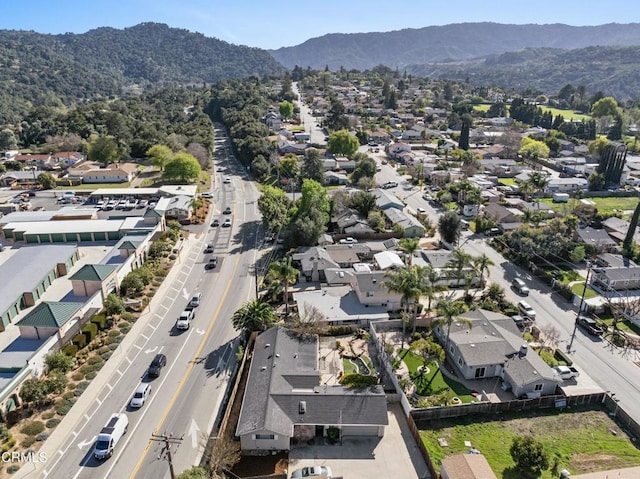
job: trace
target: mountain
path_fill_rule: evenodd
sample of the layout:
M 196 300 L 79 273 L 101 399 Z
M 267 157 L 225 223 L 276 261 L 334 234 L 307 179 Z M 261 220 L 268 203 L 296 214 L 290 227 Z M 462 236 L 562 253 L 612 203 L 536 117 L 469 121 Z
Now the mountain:
M 227 78 L 280 73 L 285 70 L 265 50 L 235 45 L 199 34 L 154 23 L 144 23 L 139 25 L 121 30 L 110 28 L 100 28 L 81 34 L 46 35 L 28 31 L 0 30 L 0 102 L 0 118 L 5 121 L 17 121 L 32 106 L 69 106 L 81 102 L 118 96 L 129 89 L 138 90 L 173 85 L 199 85 Z
M 394 68 L 450 60 L 466 60 L 530 48 L 578 49 L 593 46 L 627 46 L 640 45 L 640 24 L 636 23 L 578 27 L 561 24 L 538 25 L 534 24 L 522 25 L 486 23 L 467 23 L 428 27 L 420 29 L 408 29 L 381 33 L 331 34 L 309 40 L 299 45 L 270 51 L 274 58 L 288 68 L 297 66 L 321 69 L 327 66 L 334 71 L 340 68 L 365 70 L 381 64 Z
M 468 78 L 474 85 L 498 85 L 506 88 L 520 90 L 527 88 L 541 91 L 547 94 L 557 94 L 567 83 L 586 86 L 588 92 L 592 93 L 599 90 L 620 100 L 637 99 L 640 91 L 640 49 L 636 47 L 588 47 L 583 49 L 567 50 L 531 48 L 516 52 L 510 52 L 479 59 L 432 63 L 421 65 L 407 65 L 406 72 L 417 76 L 464 81 Z

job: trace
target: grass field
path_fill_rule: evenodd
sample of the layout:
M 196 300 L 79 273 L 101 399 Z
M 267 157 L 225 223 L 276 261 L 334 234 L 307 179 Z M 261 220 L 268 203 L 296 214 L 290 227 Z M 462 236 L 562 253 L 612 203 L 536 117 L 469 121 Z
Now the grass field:
M 123 183 L 85 183 L 74 186 L 58 186 L 55 190 L 92 190 L 106 188 L 130 188 L 130 182 L 125 182 Z
M 574 474 L 637 466 L 640 462 L 640 451 L 605 412 L 597 411 L 568 412 L 546 411 L 542 414 L 530 412 L 518 414 L 504 414 L 497 417 L 486 416 L 464 417 L 448 420 L 432 421 L 429 428 L 419 432 L 437 471 L 439 470 L 442 459 L 449 455 L 467 452 L 469 448 L 463 444 L 468 441 L 485 456 L 497 477 L 504 479 L 521 479 L 520 475 L 513 469 L 514 463 L 509 453 L 509 449 L 515 436 L 531 434 L 543 443 L 545 450 L 549 453 L 550 465 L 556 465 L 556 474 L 549 470 L 542 472 L 541 479 L 559 478 L 559 471 L 565 468 Z M 440 447 L 438 438 L 446 439 L 448 446 Z
M 473 110 L 477 112 L 487 112 L 491 105 L 489 104 L 480 104 L 478 105 L 474 105 Z
M 592 116 L 588 115 L 579 113 L 572 110 L 567 110 L 541 106 L 543 111 L 550 111 L 554 117 L 561 114 L 566 121 L 575 120 L 581 121 L 582 120 L 590 120 Z M 474 105 L 473 110 L 480 113 L 488 111 L 491 105 L 489 104 L 481 104 L 479 105 Z M 507 112 L 509 107 L 507 105 Z
M 585 293 L 584 290 L 584 283 L 579 283 L 572 285 L 571 289 L 573 293 L 577 295 L 578 297 L 582 297 L 584 291 L 584 298 L 585 300 L 597 297 L 598 293 L 589 287 L 588 286 Z
M 640 200 L 638 197 L 595 197 L 587 199 L 594 202 L 599 212 L 603 213 L 620 212 L 632 212 L 635 208 Z M 566 210 L 570 211 L 577 206 L 578 200 L 571 198 L 568 203 L 554 203 L 551 198 L 545 198 L 540 201 L 552 206 L 551 207 L 554 211 L 560 213 L 564 213 Z

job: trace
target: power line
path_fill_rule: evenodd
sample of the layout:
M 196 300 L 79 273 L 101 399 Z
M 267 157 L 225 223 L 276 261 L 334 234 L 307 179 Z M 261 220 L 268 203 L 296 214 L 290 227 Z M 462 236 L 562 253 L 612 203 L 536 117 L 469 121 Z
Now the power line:
M 158 456 L 158 459 L 165 459 L 168 461 L 171 479 L 175 479 L 175 474 L 173 466 L 171 451 L 171 446 L 176 444 L 180 445 L 183 439 L 183 436 L 175 437 L 171 434 L 167 435 L 160 435 L 152 434 L 151 441 L 164 443 L 162 450 Z

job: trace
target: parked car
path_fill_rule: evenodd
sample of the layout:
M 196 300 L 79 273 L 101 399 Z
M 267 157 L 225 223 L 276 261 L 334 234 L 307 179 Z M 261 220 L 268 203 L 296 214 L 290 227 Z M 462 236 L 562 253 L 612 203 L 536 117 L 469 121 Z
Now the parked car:
M 332 472 L 329 466 L 311 466 L 309 467 L 304 467 L 300 469 L 294 471 L 291 476 L 292 479 L 311 477 L 324 477 L 327 479 L 332 479 Z
M 528 303 L 524 301 L 520 301 L 518 304 L 518 308 L 520 312 L 524 317 L 533 321 L 535 320 L 536 316 L 536 312 Z
M 523 280 L 519 278 L 515 278 L 512 282 L 512 286 L 515 291 L 519 294 L 524 296 L 528 295 L 530 291 Z
M 597 323 L 595 319 L 589 317 L 584 315 L 579 315 L 577 318 L 577 323 L 586 331 L 591 335 L 597 336 L 601 336 L 604 332 L 603 328 Z
M 148 369 L 148 375 L 151 377 L 158 377 L 162 369 L 166 364 L 166 356 L 163 354 L 157 354 L 154 358 L 150 365 Z
M 213 198 L 213 194 L 209 192 L 205 192 L 200 195 L 203 198 L 209 199 Z
M 150 394 L 151 388 L 149 383 L 141 383 L 136 389 L 130 402 L 130 407 L 135 408 L 139 408 L 143 406 L 145 401 Z
M 554 367 L 554 374 L 564 380 L 574 379 L 580 376 L 580 372 L 574 367 L 570 366 L 564 366 L 560 365 Z
M 387 189 L 394 188 L 398 186 L 398 183 L 395 181 L 390 181 L 382 185 L 383 190 L 384 189 Z
M 137 205 L 137 208 L 143 208 L 147 207 L 148 203 L 148 201 L 143 199 L 144 200 L 140 200 Z
M 430 194 L 426 193 L 428 194 L 423 194 L 422 197 L 424 200 L 429 201 L 429 202 L 433 200 L 433 198 Z
M 416 211 L 417 211 L 418 214 L 422 215 L 426 214 L 426 210 L 425 209 L 421 207 L 417 207 Z
M 347 238 L 340 239 L 339 242 L 341 244 L 354 244 L 358 243 L 357 239 L 351 237 L 347 237 Z

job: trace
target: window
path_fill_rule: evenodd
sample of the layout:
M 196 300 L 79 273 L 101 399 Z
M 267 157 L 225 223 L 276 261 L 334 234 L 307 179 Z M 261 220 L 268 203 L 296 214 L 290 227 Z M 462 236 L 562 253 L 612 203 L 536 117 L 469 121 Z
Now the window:
M 449 349 L 451 354 L 455 353 L 454 352 L 454 346 L 452 345 L 450 345 Z
M 459 367 L 460 365 L 462 368 L 463 364 L 463 361 L 461 356 L 458 360 Z
M 543 384 L 536 384 L 534 388 L 534 391 L 542 391 L 543 387 Z
M 483 367 L 479 368 L 476 368 L 475 373 L 475 378 L 480 378 L 485 376 L 485 368 Z
M 372 297 L 376 294 L 374 292 L 370 291 L 369 290 L 366 294 L 366 297 Z
M 255 437 L 256 440 L 271 440 L 275 439 L 275 435 L 271 434 L 256 434 Z

